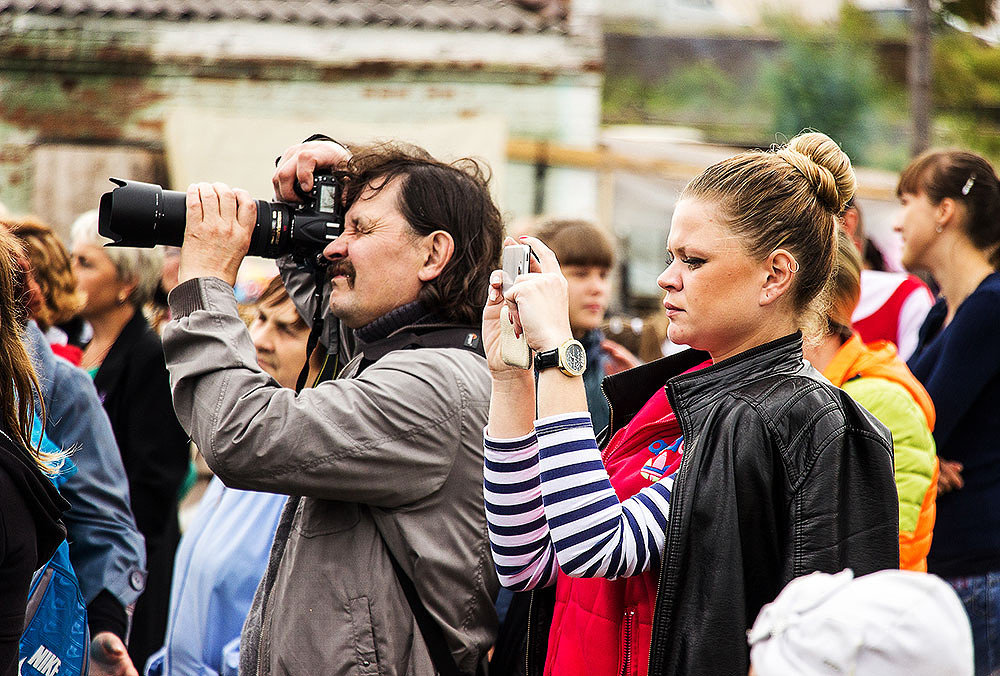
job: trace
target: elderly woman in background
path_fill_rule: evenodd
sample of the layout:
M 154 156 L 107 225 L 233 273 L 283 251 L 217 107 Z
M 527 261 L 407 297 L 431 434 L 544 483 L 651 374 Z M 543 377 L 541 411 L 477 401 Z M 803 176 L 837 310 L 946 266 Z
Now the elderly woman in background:
M 151 653 L 162 645 L 166 624 L 174 555 L 179 538 L 178 493 L 189 466 L 189 438 L 176 419 L 172 406 L 169 382 L 159 337 L 150 329 L 141 310 L 154 291 L 160 275 L 161 253 L 150 249 L 103 247 L 109 241 L 98 234 L 96 211 L 81 215 L 72 226 L 72 261 L 79 288 L 87 297 L 80 314 L 93 328 L 93 337 L 83 350 L 81 364 L 92 376 L 114 430 L 128 479 L 133 513 L 146 542 L 148 574 L 145 592 L 136 604 L 129 650 L 133 663 L 140 668 Z

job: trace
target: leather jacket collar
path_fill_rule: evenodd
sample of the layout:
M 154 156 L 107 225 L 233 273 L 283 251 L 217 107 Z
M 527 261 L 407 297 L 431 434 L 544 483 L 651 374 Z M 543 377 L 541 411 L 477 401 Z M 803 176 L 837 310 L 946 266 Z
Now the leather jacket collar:
M 803 368 L 801 332 L 796 332 L 773 341 L 760 345 L 701 370 L 688 374 L 684 372 L 710 358 L 707 352 L 691 349 L 606 378 L 602 385 L 611 407 L 608 439 L 631 419 L 660 387 L 664 387 L 675 411 L 693 411 L 716 399 L 718 395 L 766 375 L 797 372 Z

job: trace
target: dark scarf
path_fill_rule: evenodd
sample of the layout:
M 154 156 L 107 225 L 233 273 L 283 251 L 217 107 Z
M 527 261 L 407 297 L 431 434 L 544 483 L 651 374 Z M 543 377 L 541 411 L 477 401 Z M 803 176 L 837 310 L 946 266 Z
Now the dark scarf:
M 414 301 L 396 308 L 366 325 L 355 330 L 355 336 L 362 347 L 387 337 L 401 328 L 417 324 L 436 323 L 436 319 L 432 314 L 428 313 L 420 301 Z

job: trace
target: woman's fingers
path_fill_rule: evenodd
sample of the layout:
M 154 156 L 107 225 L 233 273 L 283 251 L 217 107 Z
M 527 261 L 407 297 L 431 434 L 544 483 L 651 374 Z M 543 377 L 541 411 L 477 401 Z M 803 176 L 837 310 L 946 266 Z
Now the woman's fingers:
M 520 238 L 521 243 L 526 244 L 530 247 L 534 256 L 529 257 L 529 272 L 552 273 L 560 273 L 560 268 L 556 255 L 540 240 L 534 237 L 526 236 Z

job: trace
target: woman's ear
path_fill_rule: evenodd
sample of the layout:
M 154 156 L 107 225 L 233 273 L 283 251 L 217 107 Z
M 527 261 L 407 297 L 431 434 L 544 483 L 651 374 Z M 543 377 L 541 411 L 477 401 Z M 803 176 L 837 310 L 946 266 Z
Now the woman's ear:
M 418 273 L 418 278 L 423 282 L 431 281 L 439 276 L 454 254 L 455 244 L 451 234 L 443 230 L 438 230 L 431 233 L 424 238 L 424 245 L 426 253 L 426 258 Z
M 936 229 L 939 233 L 949 226 L 960 213 L 965 213 L 965 205 L 949 197 L 944 197 L 938 204 L 935 209 L 935 213 Z
M 766 259 L 766 276 L 760 291 L 759 305 L 765 306 L 773 303 L 786 294 L 791 286 L 795 275 L 799 269 L 799 262 L 786 249 L 777 249 Z

